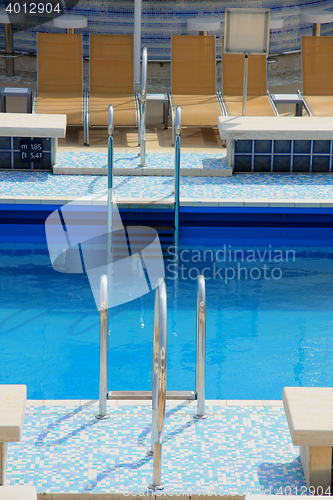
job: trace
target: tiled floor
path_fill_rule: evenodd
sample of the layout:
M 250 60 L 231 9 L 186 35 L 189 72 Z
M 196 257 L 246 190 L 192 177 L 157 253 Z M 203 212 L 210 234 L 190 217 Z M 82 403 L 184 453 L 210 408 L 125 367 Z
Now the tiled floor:
M 223 495 L 227 494 L 242 495 L 246 490 L 254 492 L 271 489 L 271 493 L 286 492 L 289 486 L 293 494 L 306 488 L 299 457 L 299 450 L 292 444 L 282 402 L 249 402 L 217 401 L 207 401 L 206 408 L 208 419 L 199 421 L 192 418 L 196 408 L 196 402 L 177 402 L 167 405 L 163 442 L 162 481 L 165 486 L 165 493 L 171 495 L 209 494 Z M 35 485 L 38 492 L 121 492 L 135 495 L 145 490 L 152 477 L 153 459 L 145 455 L 150 443 L 151 413 L 151 402 L 107 402 L 111 419 L 102 421 L 94 419 L 98 409 L 97 402 L 69 402 L 28 403 L 21 443 L 10 444 L 5 480 L 5 484 L 20 484 L 27 483 Z
M 329 174 L 298 174 L 284 175 L 243 174 L 230 177 L 199 177 L 182 176 L 180 185 L 181 205 L 250 206 L 299 206 L 328 207 L 333 206 L 333 176 Z M 105 192 L 107 188 L 107 180 L 106 176 L 88 175 L 54 175 L 43 172 L 15 172 L 1 171 L 0 176 L 0 203 L 40 203 L 65 202 L 79 197 L 92 196 Z M 123 176 L 114 178 L 114 184 L 118 203 L 125 201 L 129 203 L 148 202 L 169 202 L 173 201 L 174 185 L 174 177 L 156 176 Z
M 113 165 L 114 171 L 114 175 L 166 175 L 173 176 L 175 165 L 175 155 L 174 151 L 147 151 L 145 158 L 145 167 L 140 169 L 140 155 L 136 152 L 123 150 L 123 151 L 116 150 L 114 154 L 114 160 Z M 108 156 L 106 151 L 90 152 L 80 152 L 60 151 L 57 156 L 57 162 L 53 170 L 54 174 L 90 174 L 107 175 Z M 183 175 L 199 176 L 203 175 L 208 176 L 231 175 L 232 171 L 228 166 L 225 152 L 219 152 L 217 149 L 216 153 L 202 152 L 182 152 L 181 159 L 181 171 Z

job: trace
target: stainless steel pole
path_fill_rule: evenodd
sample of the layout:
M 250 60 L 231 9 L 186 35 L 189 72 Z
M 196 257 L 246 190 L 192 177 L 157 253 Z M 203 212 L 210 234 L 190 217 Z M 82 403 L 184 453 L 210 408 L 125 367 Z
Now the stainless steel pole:
M 139 166 L 144 168 L 145 164 L 146 144 L 146 107 L 147 85 L 147 49 L 148 48 L 144 47 L 142 57 L 142 77 L 141 82 L 142 86 L 141 91 L 141 106 L 140 129 L 140 162 Z
M 199 275 L 197 285 L 197 308 L 196 331 L 196 388 L 195 393 L 197 401 L 197 414 L 193 416 L 196 419 L 201 419 L 206 418 L 205 411 L 205 348 L 206 326 L 206 304 L 205 281 L 204 276 Z
M 313 23 L 312 35 L 315 36 L 321 36 L 321 23 Z
M 14 54 L 13 43 L 13 25 L 10 23 L 8 23 L 4 25 L 5 44 L 5 55 L 8 56 L 13 56 Z M 6 64 L 6 76 L 9 77 L 15 76 L 14 65 L 14 58 L 12 57 L 7 57 L 5 58 Z
M 244 74 L 243 93 L 243 98 L 242 115 L 245 116 L 246 116 L 246 106 L 247 94 L 247 90 L 248 70 L 248 53 L 245 53 L 244 56 Z
M 152 483 L 148 485 L 148 488 L 154 490 L 161 490 L 165 487 L 161 483 L 162 440 L 165 415 L 166 395 L 167 354 L 167 303 L 166 288 L 164 280 L 159 279 L 155 299 L 154 322 L 154 340 L 153 363 L 153 383 L 152 406 L 153 411 L 152 426 L 152 446 L 154 458 L 153 461 L 153 474 Z
M 179 240 L 179 216 L 180 194 L 180 155 L 181 133 L 181 107 L 178 106 L 176 110 L 176 131 L 175 154 L 175 176 L 174 185 L 175 207 L 175 239 L 175 249 L 178 254 Z
M 102 274 L 100 282 L 100 372 L 99 395 L 99 414 L 95 416 L 98 419 L 106 419 L 110 417 L 107 414 L 107 406 L 108 384 L 107 378 L 108 372 L 108 279 L 106 274 Z
M 112 208 L 113 186 L 113 127 L 113 116 L 114 110 L 111 104 L 108 109 L 108 182 L 107 205 L 107 232 L 108 230 L 107 239 L 107 263 L 111 265 L 111 261 L 112 249 L 111 247 L 112 243 Z M 109 277 L 109 287 L 110 285 L 110 275 Z

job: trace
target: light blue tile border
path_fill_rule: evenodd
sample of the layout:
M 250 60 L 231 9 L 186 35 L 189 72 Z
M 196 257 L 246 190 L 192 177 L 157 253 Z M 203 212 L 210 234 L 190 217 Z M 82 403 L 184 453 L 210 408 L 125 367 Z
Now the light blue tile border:
M 28 402 L 21 443 L 10 443 L 5 484 L 34 484 L 39 492 L 50 492 L 131 493 L 145 490 L 152 477 L 152 459 L 145 454 L 150 444 L 151 406 L 136 402 L 132 404 L 108 404 L 109 420 L 99 421 L 94 418 L 98 408 L 97 402 L 43 402 Z M 167 404 L 163 447 L 162 476 L 166 494 L 203 494 L 211 491 L 218 495 L 229 494 L 244 494 L 247 489 L 258 493 L 263 489 L 276 493 L 279 488 L 289 486 L 293 490 L 306 487 L 299 458 L 299 451 L 292 444 L 286 419 L 281 402 L 245 401 L 206 401 L 207 420 L 194 421 L 195 403 L 177 402 Z

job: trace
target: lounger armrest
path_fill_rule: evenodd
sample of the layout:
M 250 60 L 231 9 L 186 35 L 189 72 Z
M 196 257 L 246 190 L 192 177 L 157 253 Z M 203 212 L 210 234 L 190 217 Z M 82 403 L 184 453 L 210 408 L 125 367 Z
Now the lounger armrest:
M 216 94 L 216 96 L 220 106 L 222 114 L 222 116 L 228 116 L 228 113 L 227 108 L 225 104 L 225 102 L 222 94 L 221 91 L 217 91 Z
M 273 100 L 271 95 L 269 91 L 267 89 L 267 96 L 271 104 L 275 114 L 275 116 L 279 116 L 279 114 L 274 101 Z
M 307 102 L 302 93 L 300 90 L 297 90 L 297 92 L 302 98 L 302 104 L 305 108 L 309 116 L 312 117 L 313 115 L 313 114 L 308 103 Z

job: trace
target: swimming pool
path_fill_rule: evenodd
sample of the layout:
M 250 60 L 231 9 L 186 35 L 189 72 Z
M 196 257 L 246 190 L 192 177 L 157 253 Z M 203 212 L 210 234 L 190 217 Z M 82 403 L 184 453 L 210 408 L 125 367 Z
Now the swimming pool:
M 181 232 L 181 247 L 177 280 L 174 254 L 170 250 L 166 262 L 166 280 L 168 295 L 168 390 L 194 390 L 196 278 L 202 271 L 206 277 L 207 304 L 206 399 L 282 399 L 282 386 L 291 385 L 330 386 L 333 382 L 333 352 L 331 342 L 333 331 L 333 235 L 329 222 L 321 215 L 322 224 L 308 216 L 291 224 L 282 216 L 286 227 L 279 223 L 267 223 L 265 227 L 245 227 L 243 210 L 242 221 L 238 221 L 233 210 L 233 224 L 212 228 L 188 224 Z M 46 246 L 43 226 L 36 215 L 29 227 L 14 222 L 15 212 L 6 215 L 8 223 L 2 225 L 0 248 L 0 289 L 2 298 L 0 308 L 0 383 L 27 383 L 29 399 L 89 399 L 98 397 L 99 351 L 99 316 L 86 276 L 56 273 L 51 267 Z M 110 310 L 109 367 L 109 390 L 149 390 L 151 386 L 153 315 L 154 291 L 138 299 Z

